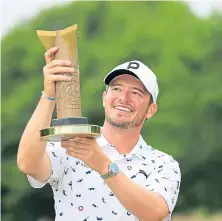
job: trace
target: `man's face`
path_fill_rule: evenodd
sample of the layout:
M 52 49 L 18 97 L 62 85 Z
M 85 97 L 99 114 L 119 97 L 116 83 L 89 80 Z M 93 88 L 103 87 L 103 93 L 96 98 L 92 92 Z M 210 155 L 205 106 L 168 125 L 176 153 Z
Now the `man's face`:
M 117 77 L 111 82 L 108 88 L 107 92 L 104 92 L 103 97 L 103 105 L 105 109 L 105 117 L 108 122 L 112 125 L 119 128 L 125 129 L 134 128 L 142 125 L 146 118 L 149 118 L 153 116 L 157 108 L 156 104 L 152 103 L 150 106 L 149 104 L 151 97 L 140 80 L 128 74 L 124 74 Z

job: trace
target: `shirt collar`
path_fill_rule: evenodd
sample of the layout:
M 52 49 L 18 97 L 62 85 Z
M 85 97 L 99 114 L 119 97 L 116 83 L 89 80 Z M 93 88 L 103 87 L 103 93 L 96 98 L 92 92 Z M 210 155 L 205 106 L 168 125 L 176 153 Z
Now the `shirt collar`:
M 150 153 L 151 147 L 147 145 L 145 141 L 143 139 L 141 135 L 140 135 L 139 139 L 137 143 L 130 153 L 126 156 L 130 156 L 129 157 L 134 155 L 140 159 L 142 160 L 146 160 L 149 157 Z
M 103 147 L 107 145 L 111 145 L 110 144 L 105 138 L 102 133 L 101 133 L 99 137 L 98 136 L 96 140 L 100 147 Z
M 118 158 L 126 158 L 124 157 L 131 158 L 133 156 L 135 156 L 142 160 L 146 160 L 149 156 L 151 151 L 151 147 L 147 145 L 145 141 L 143 139 L 141 135 L 140 134 L 139 139 L 135 146 L 130 153 L 126 154 L 119 154 Z M 117 151 L 113 145 L 108 142 L 102 134 L 97 138 L 97 142 L 103 149 L 106 146 L 108 146 L 115 149 L 117 153 Z M 116 153 L 115 156 L 117 156 Z

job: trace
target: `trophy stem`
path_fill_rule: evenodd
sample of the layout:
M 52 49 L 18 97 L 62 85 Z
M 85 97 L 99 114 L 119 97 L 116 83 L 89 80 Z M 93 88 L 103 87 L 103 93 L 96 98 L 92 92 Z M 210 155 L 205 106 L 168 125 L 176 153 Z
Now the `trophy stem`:
M 56 104 L 57 118 L 77 117 L 81 117 L 81 112 L 80 89 L 80 84 L 79 73 L 78 62 L 77 39 L 77 34 L 76 30 L 72 30 L 63 36 L 61 32 L 60 31 L 56 31 L 56 35 L 55 44 L 59 49 L 59 50 L 56 54 L 55 59 L 66 60 L 72 61 L 72 65 L 74 69 L 73 73 L 69 74 L 70 77 L 71 75 L 72 80 L 70 81 L 65 82 L 65 81 L 56 82 L 56 99 L 57 97 Z M 74 43 L 74 44 L 71 46 L 75 48 L 68 48 L 66 43 L 65 40 L 70 41 L 70 37 Z

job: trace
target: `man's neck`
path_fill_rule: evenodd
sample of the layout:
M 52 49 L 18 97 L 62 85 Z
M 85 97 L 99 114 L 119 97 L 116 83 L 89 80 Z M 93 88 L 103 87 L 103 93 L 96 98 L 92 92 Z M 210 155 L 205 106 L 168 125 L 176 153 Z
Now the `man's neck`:
M 105 120 L 104 124 L 101 130 L 102 134 L 109 143 L 114 145 L 118 152 L 122 154 L 126 154 L 130 152 L 134 148 L 137 143 L 139 139 L 141 128 L 141 127 L 132 128 L 128 129 L 124 129 L 118 128 L 113 126 Z

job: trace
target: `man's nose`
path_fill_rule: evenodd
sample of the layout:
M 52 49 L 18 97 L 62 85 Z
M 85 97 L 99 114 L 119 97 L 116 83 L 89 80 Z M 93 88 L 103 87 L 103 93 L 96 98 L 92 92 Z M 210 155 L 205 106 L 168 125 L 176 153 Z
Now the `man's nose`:
M 130 100 L 130 95 L 129 91 L 122 91 L 122 93 L 120 95 L 119 99 L 120 99 L 125 102 L 129 102 Z

